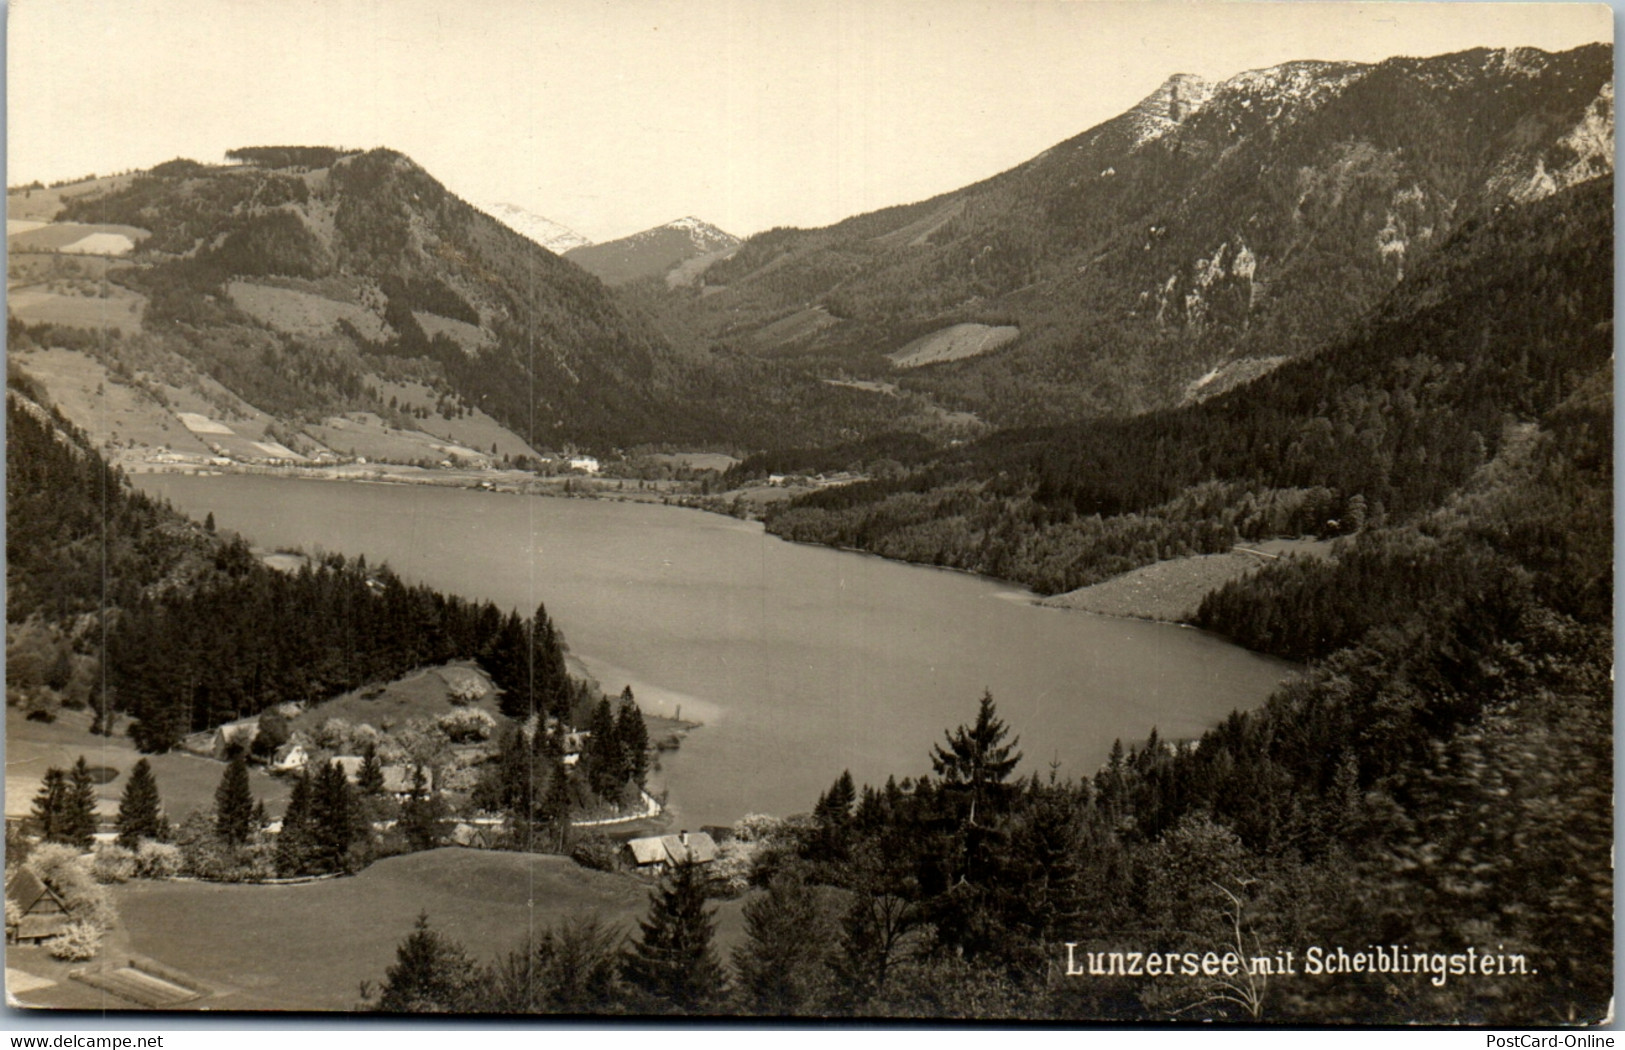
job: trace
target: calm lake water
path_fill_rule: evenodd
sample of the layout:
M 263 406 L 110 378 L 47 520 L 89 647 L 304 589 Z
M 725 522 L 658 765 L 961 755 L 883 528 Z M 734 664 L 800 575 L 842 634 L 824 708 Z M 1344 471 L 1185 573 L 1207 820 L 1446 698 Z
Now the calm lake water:
M 1236 708 L 1257 706 L 1292 668 L 1195 630 L 1036 607 L 1030 593 L 995 581 L 781 541 L 753 523 L 666 506 L 497 494 L 464 489 L 236 476 L 207 477 L 137 474 L 136 485 L 200 519 L 207 513 L 261 547 L 300 546 L 386 561 L 403 579 L 530 613 L 543 601 L 576 655 L 613 695 L 629 683 L 645 709 L 705 723 L 662 761 L 672 809 L 686 826 L 730 822 L 749 812 L 803 813 L 845 768 L 861 783 L 930 772 L 929 753 L 946 729 L 971 720 L 985 687 L 1020 740 L 1023 772 L 1040 771 L 1057 759 L 1063 776 L 1087 775 L 1100 766 L 1114 739 L 1140 740 L 1155 726 L 1166 739 L 1195 736 Z

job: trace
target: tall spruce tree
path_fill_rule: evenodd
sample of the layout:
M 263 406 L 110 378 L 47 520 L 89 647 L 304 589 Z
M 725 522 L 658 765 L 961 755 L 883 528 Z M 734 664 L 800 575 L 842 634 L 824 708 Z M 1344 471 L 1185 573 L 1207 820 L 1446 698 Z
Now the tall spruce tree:
M 961 725 L 951 733 L 945 733 L 947 749 L 939 745 L 934 746 L 931 761 L 935 772 L 942 777 L 946 786 L 964 791 L 969 797 L 973 811 L 979 808 L 984 814 L 988 806 L 1001 810 L 1009 795 L 1009 789 L 1005 782 L 1023 755 L 1013 750 L 1020 738 L 1002 743 L 1009 730 L 998 717 L 990 692 L 983 692 L 976 720 L 972 726 Z
M 431 849 L 440 843 L 442 807 L 439 797 L 429 790 L 428 780 L 424 767 L 420 764 L 415 766 L 410 795 L 402 806 L 400 822 L 401 830 L 412 850 L 419 851 Z
M 602 698 L 595 707 L 590 725 L 587 755 L 589 787 L 602 799 L 616 802 L 627 778 L 627 773 L 618 735 L 616 721 L 607 698 Z
M 287 877 L 309 874 L 313 871 L 315 849 L 312 804 L 313 785 L 308 771 L 302 771 L 295 780 L 283 818 L 281 830 L 276 839 L 276 863 L 278 874 Z
M 569 850 L 571 823 L 570 818 L 574 804 L 574 793 L 571 787 L 569 770 L 558 756 L 549 756 L 546 765 L 548 780 L 541 802 L 540 817 L 548 829 L 554 851 L 565 854 Z
M 628 684 L 621 694 L 615 728 L 627 777 L 635 782 L 641 790 L 646 786 L 649 769 L 649 739 L 646 724 L 633 696 L 631 688 Z
M 364 753 L 364 759 L 357 778 L 357 788 L 363 795 L 377 795 L 382 793 L 384 788 L 384 779 L 381 762 L 378 757 L 376 745 L 369 742 Z
M 240 752 L 228 764 L 215 793 L 216 831 L 220 838 L 233 845 L 241 845 L 247 842 L 253 830 L 254 800 L 251 789 L 246 759 Z
M 354 792 L 342 767 L 336 762 L 331 762 L 318 773 L 313 783 L 312 804 L 312 831 L 315 864 L 319 871 L 330 872 L 347 870 L 350 847 L 358 836 L 360 812 Z
M 704 876 L 700 865 L 688 859 L 670 869 L 652 896 L 649 917 L 640 921 L 641 936 L 632 943 L 622 969 L 627 982 L 649 997 L 651 1010 L 679 1013 L 706 1013 L 716 1009 L 724 989 L 724 974 L 712 945 L 715 911 L 706 907 Z
M 33 801 L 33 818 L 43 841 L 62 841 L 68 787 L 67 774 L 59 768 L 50 767 L 44 775 L 40 789 Z
M 129 849 L 135 849 L 142 839 L 162 840 L 167 838 L 167 823 L 162 817 L 159 790 L 148 760 L 143 756 L 132 769 L 121 798 L 116 824 L 118 831 L 118 844 Z
M 85 758 L 82 754 L 70 771 L 64 805 L 61 840 L 82 849 L 88 849 L 92 846 L 97 826 L 95 782 L 90 772 Z

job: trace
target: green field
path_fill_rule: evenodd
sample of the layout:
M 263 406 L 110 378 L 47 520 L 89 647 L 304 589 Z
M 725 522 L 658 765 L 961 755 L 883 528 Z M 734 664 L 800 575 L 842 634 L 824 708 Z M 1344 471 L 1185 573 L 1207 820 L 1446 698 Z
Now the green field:
M 379 982 L 420 912 L 427 912 L 433 927 L 462 942 L 474 958 L 485 962 L 523 944 L 528 930 L 541 929 L 569 917 L 593 914 L 631 930 L 646 912 L 650 884 L 632 876 L 590 871 L 560 857 L 448 848 L 382 860 L 354 877 L 290 886 L 227 885 L 177 882 L 134 882 L 118 887 L 115 897 L 129 949 L 182 970 L 218 989 L 215 995 L 191 1005 L 222 1010 L 345 1010 L 355 1005 L 360 981 Z M 717 945 L 724 957 L 743 936 L 742 900 L 719 905 Z
M 26 720 L 16 708 L 6 709 L 6 776 L 5 813 L 8 817 L 27 816 L 47 767 L 70 768 L 81 754 L 91 766 L 103 765 L 117 770 L 117 778 L 97 787 L 98 811 L 109 820 L 115 813 L 131 768 L 142 756 L 126 736 L 93 736 L 88 732 L 89 712 L 63 711 L 53 724 Z M 155 775 L 166 815 L 176 824 L 193 810 L 213 810 L 214 794 L 226 766 L 218 761 L 178 752 L 147 756 Z M 264 800 L 269 814 L 279 817 L 289 795 L 289 785 L 253 768 L 249 777 L 255 797 Z

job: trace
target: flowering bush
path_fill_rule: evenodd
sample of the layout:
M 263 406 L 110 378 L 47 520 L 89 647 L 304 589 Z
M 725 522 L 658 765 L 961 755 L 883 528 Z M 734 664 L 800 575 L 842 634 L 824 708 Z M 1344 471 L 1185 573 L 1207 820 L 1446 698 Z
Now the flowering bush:
M 144 840 L 139 844 L 136 854 L 137 876 L 143 878 L 167 878 L 178 874 L 182 866 L 182 852 L 176 845 L 149 840 Z
M 101 947 L 102 934 L 99 927 L 89 922 L 73 922 L 64 927 L 60 934 L 47 943 L 53 957 L 67 961 L 87 961 L 95 958 Z
M 102 844 L 96 848 L 92 862 L 92 869 L 95 879 L 101 883 L 122 883 L 136 876 L 138 865 L 135 852 L 115 844 Z
M 447 713 L 439 718 L 436 724 L 442 733 L 453 743 L 468 743 L 488 740 L 496 728 L 495 719 L 488 713 L 482 710 L 473 708 L 462 708 Z
M 446 668 L 441 673 L 448 686 L 448 698 L 451 703 L 462 706 L 476 702 L 488 694 L 489 688 L 483 678 L 473 670 L 458 668 Z

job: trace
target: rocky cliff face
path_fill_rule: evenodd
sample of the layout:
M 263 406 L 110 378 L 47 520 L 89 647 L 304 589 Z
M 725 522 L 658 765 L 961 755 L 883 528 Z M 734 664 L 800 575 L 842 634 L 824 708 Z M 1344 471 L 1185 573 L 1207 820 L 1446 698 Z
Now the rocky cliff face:
M 756 352 L 793 354 L 827 369 L 884 371 L 878 359 L 925 334 L 961 323 L 1019 325 L 1022 337 L 992 353 L 914 370 L 901 381 L 1006 423 L 1055 421 L 1087 414 L 1135 412 L 1179 401 L 1193 381 L 1236 360 L 1282 360 L 1312 350 L 1370 310 L 1461 224 L 1611 172 L 1613 132 L 1612 49 L 1598 44 L 1557 55 L 1524 48 L 1361 63 L 1302 61 L 1243 73 L 1217 84 L 1177 74 L 1132 109 L 988 180 L 931 200 L 861 216 L 821 230 L 777 230 L 753 238 L 705 274 L 704 298 L 674 299 L 667 307 L 710 338 Z M 811 307 L 831 320 L 821 325 L 786 325 L 781 319 Z

